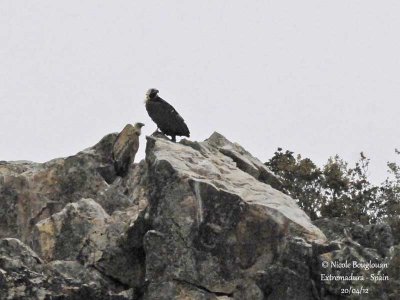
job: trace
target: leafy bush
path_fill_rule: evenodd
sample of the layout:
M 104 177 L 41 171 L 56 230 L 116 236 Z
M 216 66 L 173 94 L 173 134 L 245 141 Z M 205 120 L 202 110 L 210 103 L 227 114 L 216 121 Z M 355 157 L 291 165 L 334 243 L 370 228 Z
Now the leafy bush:
M 291 151 L 284 151 L 279 147 L 273 157 L 265 164 L 282 179 L 282 191 L 298 201 L 299 206 L 313 219 L 324 217 L 345 217 L 359 222 L 363 224 L 374 223 L 384 221 L 392 226 L 393 231 L 400 232 L 400 166 L 394 162 L 388 163 L 389 177 L 380 185 L 372 184 L 368 178 L 368 169 L 370 161 L 361 151 L 359 160 L 352 167 L 337 155 L 329 158 L 326 164 L 321 169 L 308 158 L 304 158 L 300 155 L 296 155 Z M 396 150 L 397 155 L 400 152 Z

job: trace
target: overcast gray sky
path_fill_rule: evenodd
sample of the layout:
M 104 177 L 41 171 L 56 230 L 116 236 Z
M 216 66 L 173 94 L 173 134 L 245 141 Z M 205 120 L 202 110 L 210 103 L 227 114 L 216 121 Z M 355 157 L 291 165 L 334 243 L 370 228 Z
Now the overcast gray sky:
M 35 1 L 1 0 L 0 8 L 0 160 L 30 160 L 42 162 L 53 158 L 71 155 L 94 144 L 105 134 L 121 130 L 126 123 L 145 122 L 144 133 L 151 134 L 155 129 L 144 108 L 144 94 L 149 87 L 159 88 L 161 97 L 173 104 L 188 124 L 194 140 L 205 140 L 214 130 L 239 143 L 263 161 L 267 160 L 279 146 L 301 153 L 321 165 L 330 156 L 337 153 L 353 163 L 362 149 L 372 160 L 371 176 L 378 180 L 384 179 L 387 160 L 395 159 L 394 148 L 399 147 L 400 51 L 400 1 L 337 0 L 333 1 L 221 1 L 86 1 L 78 0 L 59 1 L 47 0 Z M 144 156 L 144 135 L 140 157 Z

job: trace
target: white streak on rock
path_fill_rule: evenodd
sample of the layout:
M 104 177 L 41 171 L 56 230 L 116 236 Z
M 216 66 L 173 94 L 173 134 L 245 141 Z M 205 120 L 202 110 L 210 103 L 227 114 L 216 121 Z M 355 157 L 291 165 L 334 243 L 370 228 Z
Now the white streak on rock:
M 197 219 L 199 225 L 203 220 L 203 205 L 201 197 L 200 188 L 200 183 L 199 181 L 195 181 L 194 184 L 194 190 L 197 202 L 198 208 Z

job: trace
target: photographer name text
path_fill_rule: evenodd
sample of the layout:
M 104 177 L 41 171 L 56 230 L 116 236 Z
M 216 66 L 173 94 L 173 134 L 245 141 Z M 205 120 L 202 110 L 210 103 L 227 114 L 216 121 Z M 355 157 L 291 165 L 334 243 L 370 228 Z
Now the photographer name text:
M 347 260 L 343 262 L 331 261 L 324 261 L 322 262 L 322 266 L 323 268 L 327 268 L 329 267 L 335 269 L 362 269 L 366 270 L 373 269 L 384 269 L 388 268 L 388 263 L 379 263 L 370 261 L 366 262 L 348 261 Z

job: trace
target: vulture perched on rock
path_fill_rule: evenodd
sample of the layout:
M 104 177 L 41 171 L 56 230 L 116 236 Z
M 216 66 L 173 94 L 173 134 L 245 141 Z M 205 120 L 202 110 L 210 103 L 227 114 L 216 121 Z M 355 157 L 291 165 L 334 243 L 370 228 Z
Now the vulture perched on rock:
M 174 107 L 164 100 L 158 96 L 158 89 L 149 89 L 146 94 L 146 102 L 145 100 L 146 109 L 151 119 L 156 123 L 159 130 L 166 135 L 171 135 L 172 141 L 176 142 L 176 136 L 184 136 L 189 137 L 190 133 L 188 128 L 184 120 L 174 108 Z
M 113 146 L 112 156 L 114 163 L 114 167 L 117 175 L 121 176 L 125 176 L 129 170 L 129 166 L 134 162 L 135 156 L 138 150 L 139 146 L 139 137 L 141 133 L 141 128 L 145 125 L 142 123 L 135 123 L 134 127 L 130 124 L 125 126 L 118 136 Z

